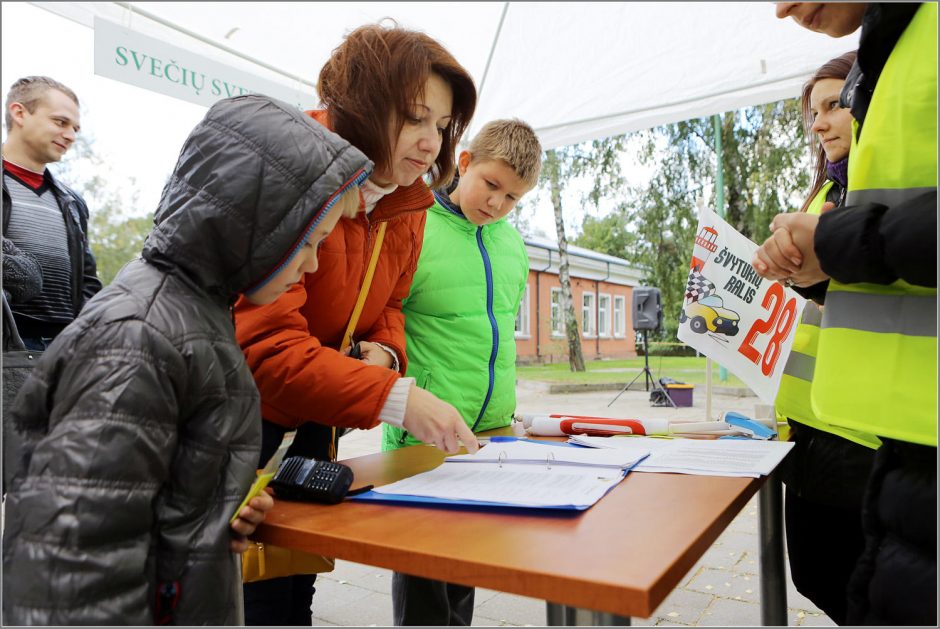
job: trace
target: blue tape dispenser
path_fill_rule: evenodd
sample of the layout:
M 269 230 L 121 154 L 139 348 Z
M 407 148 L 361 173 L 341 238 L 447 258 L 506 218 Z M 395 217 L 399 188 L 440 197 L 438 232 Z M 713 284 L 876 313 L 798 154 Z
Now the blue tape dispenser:
M 776 438 L 777 434 L 776 430 L 734 411 L 728 411 L 722 414 L 721 420 L 731 427 L 744 433 L 748 438 L 764 440 L 771 440 Z

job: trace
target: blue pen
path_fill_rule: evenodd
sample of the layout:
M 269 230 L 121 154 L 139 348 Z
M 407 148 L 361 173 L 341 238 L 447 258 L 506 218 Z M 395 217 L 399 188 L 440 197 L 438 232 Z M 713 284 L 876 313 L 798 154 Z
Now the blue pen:
M 518 440 L 518 437 L 504 436 L 493 436 L 495 437 L 484 438 L 480 438 L 477 440 L 480 447 L 482 447 L 492 442 L 506 442 Z

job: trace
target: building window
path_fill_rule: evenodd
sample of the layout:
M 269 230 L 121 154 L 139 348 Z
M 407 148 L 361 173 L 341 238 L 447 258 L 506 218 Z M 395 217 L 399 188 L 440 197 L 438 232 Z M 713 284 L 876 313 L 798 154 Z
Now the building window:
M 613 316 L 614 332 L 614 337 L 621 338 L 625 337 L 625 297 L 620 295 L 614 297 L 614 312 Z
M 595 294 L 586 292 L 582 294 L 582 333 L 584 337 L 592 337 L 596 335 L 595 318 Z
M 564 314 L 561 307 L 561 288 L 551 288 L 551 333 L 555 336 L 564 336 Z
M 530 338 L 530 319 L 529 296 L 529 287 L 527 283 L 524 292 L 517 315 L 515 325 L 515 338 Z
M 610 338 L 611 334 L 611 296 L 608 294 L 598 294 L 598 336 Z

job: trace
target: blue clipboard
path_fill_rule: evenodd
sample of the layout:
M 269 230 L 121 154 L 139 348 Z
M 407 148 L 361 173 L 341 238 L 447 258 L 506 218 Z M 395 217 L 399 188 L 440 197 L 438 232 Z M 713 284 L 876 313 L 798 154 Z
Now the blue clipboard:
M 593 505 L 571 505 L 535 506 L 497 502 L 480 501 L 397 494 L 382 494 L 371 490 L 364 493 L 348 497 L 347 500 L 401 505 L 407 506 L 456 507 L 464 507 L 506 510 L 512 512 L 518 512 L 521 508 L 528 512 L 536 511 L 578 513 L 589 509 Z M 561 445 L 580 448 L 580 445 L 562 442 L 540 441 L 521 438 L 500 436 L 490 438 L 490 442 L 507 441 L 512 441 L 516 440 L 555 446 Z M 623 470 L 623 478 L 627 475 L 639 462 Z M 617 486 L 619 482 L 610 487 L 604 495 Z

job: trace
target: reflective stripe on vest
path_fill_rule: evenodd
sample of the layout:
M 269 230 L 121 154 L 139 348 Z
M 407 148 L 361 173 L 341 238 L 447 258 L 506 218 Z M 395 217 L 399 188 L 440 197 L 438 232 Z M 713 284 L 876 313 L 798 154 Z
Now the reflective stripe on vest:
M 799 352 L 795 350 L 791 352 L 783 372 L 786 375 L 811 383 L 813 378 L 815 366 L 815 355 Z M 783 413 L 798 419 L 792 413 L 788 413 L 783 409 L 777 408 Z M 807 308 L 814 307 L 807 303 Z
M 936 294 L 919 295 L 911 294 L 894 295 L 841 291 L 833 291 L 827 294 L 825 311 L 822 317 L 821 328 L 844 328 L 883 334 L 894 333 L 906 336 L 936 338 L 937 322 Z
M 829 424 L 819 419 L 813 411 L 811 404 L 811 388 L 814 376 L 819 330 L 823 315 L 819 307 L 813 301 L 808 301 L 804 307 L 800 321 L 795 331 L 792 349 L 784 368 L 775 404 L 776 413 L 780 416 L 793 419 L 811 427 L 843 437 L 861 445 L 877 449 L 881 442 L 876 436 Z M 832 185 L 831 180 L 823 186 L 807 208 L 807 214 L 819 214 Z
M 846 196 L 846 205 L 860 205 L 868 203 L 877 203 L 892 207 L 911 200 L 921 195 L 935 190 L 935 187 L 917 187 L 902 189 L 877 189 L 857 190 L 848 192 Z
M 937 386 L 936 289 L 898 281 L 890 285 L 843 284 L 831 279 L 821 324 L 814 381 L 811 391 L 812 409 L 821 420 L 835 425 L 920 444 L 937 446 Z M 876 203 L 893 206 L 937 188 L 937 4 L 923 3 L 899 39 L 878 80 L 860 137 L 854 124 L 849 160 L 847 204 Z

